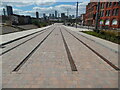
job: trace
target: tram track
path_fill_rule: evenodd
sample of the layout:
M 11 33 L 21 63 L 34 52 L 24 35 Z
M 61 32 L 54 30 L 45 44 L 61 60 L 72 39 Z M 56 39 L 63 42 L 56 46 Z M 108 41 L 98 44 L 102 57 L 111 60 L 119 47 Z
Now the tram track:
M 29 34 L 22 37 L 17 38 L 13 40 L 0 44 L 0 47 L 2 47 L 9 44 L 22 39 L 33 35 L 40 32 L 50 28 L 50 27 L 47 28 L 42 30 Z
M 63 34 L 61 30 L 61 27 L 60 30 L 63 41 L 64 45 L 68 58 L 71 68 L 72 71 L 77 71 L 77 68 L 74 61 L 70 51 L 67 44 Z
M 42 31 L 44 32 L 40 31 L 39 34 L 36 35 L 28 39 L 17 45 L 1 53 L 0 56 L 3 55 L 8 52 L 20 46 L 33 39 L 42 34 L 46 32 L 46 28 L 45 30 Z M 41 32 L 42 33 L 40 33 L 40 32 Z
M 77 40 L 87 47 L 87 48 L 97 55 L 99 57 L 110 66 L 117 71 L 120 71 L 120 68 L 115 65 L 103 56 L 92 48 L 84 42 L 77 37 L 66 29 L 66 28 L 63 29 L 67 32 Z
M 27 61 L 34 53 L 41 45 L 50 35 L 53 31 L 54 29 L 55 31 L 55 27 L 49 34 L 47 34 L 41 42 L 29 53 L 28 54 L 17 66 L 13 69 L 13 72 L 18 72 L 20 69 Z

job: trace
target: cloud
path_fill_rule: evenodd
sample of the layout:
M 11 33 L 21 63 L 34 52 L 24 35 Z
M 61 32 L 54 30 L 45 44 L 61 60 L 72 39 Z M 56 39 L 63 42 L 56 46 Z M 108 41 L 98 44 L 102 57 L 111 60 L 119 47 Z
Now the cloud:
M 85 13 L 86 9 L 86 5 L 90 2 L 89 1 L 85 1 L 83 2 L 78 4 L 79 8 L 79 14 Z
M 77 2 L 82 2 L 91 1 L 89 0 L 85 0 L 87 1 L 81 0 L 75 0 L 77 1 L 73 0 L 1 0 L 1 4 L 5 6 L 8 5 L 19 7 L 23 6 L 21 7 L 32 5 L 51 5 L 57 2 L 74 2 L 79 1 Z
M 45 15 L 54 14 L 55 12 L 56 9 L 59 14 L 64 13 L 67 15 L 67 9 L 69 13 L 69 15 L 75 15 L 76 13 L 76 5 L 70 5 L 66 4 L 68 5 L 64 4 L 61 4 L 61 5 L 46 7 L 32 7 L 34 8 L 30 11 L 26 11 L 23 13 L 28 13 L 33 16 L 35 16 L 35 13 L 37 10 L 42 18 L 44 12 L 45 13 L 47 14 Z M 84 3 L 79 3 L 79 15 L 85 13 L 86 7 L 86 5 L 89 3 L 87 2 L 82 2 Z
M 11 6 L 22 7 L 32 5 L 50 5 L 54 4 L 56 0 L 1 0 L 1 2 L 2 6 L 11 5 Z
M 68 12 L 73 12 L 74 14 L 73 10 L 75 10 L 75 6 L 73 5 L 67 5 L 61 4 L 63 5 L 60 5 L 52 7 L 40 8 L 42 7 L 33 7 L 33 10 L 35 10 L 41 13 L 46 13 L 47 14 L 56 12 L 54 11 L 57 10 L 59 14 L 60 13 L 66 13 L 68 8 L 70 11 Z
M 33 10 L 26 11 L 19 9 L 14 8 L 13 10 L 15 14 L 24 15 L 28 15 L 35 16 L 35 12 L 38 11 L 40 16 L 42 17 L 44 12 L 45 13 L 47 14 L 45 15 L 54 14 L 55 12 L 55 10 L 57 10 L 59 14 L 64 13 L 67 15 L 67 9 L 69 11 L 69 15 L 75 15 L 76 13 L 76 4 L 59 4 L 61 5 L 57 5 L 55 6 L 51 5 L 46 7 L 42 7 L 38 5 L 38 7 L 36 4 L 36 6 L 31 9 Z M 90 1 L 86 1 L 79 3 L 79 15 L 85 13 L 86 7 L 86 6 L 89 2 Z M 11 4 L 13 5 L 16 4 L 12 2 Z M 17 5 L 19 6 L 22 5 L 18 3 Z M 23 7 L 25 3 L 24 1 L 23 5 Z M 53 4 L 53 2 L 49 3 L 52 4 Z M 46 1 L 48 4 L 47 0 Z M 33 5 L 35 5 L 34 3 Z M 30 3 L 29 4 L 30 6 Z
M 3 13 L 3 7 L 0 7 L 0 15 L 4 14 Z
M 70 3 L 70 5 L 66 4 L 62 4 L 60 5 L 59 5 L 52 7 L 40 8 L 42 7 L 33 7 L 34 12 L 35 11 L 38 11 L 42 17 L 43 12 L 44 13 L 49 14 L 50 13 L 54 13 L 56 9 L 58 12 L 59 13 L 65 13 L 67 16 L 67 9 L 69 13 L 69 15 L 75 15 L 76 13 L 76 3 L 75 5 L 71 5 Z M 85 13 L 86 9 L 86 6 L 89 2 L 86 1 L 86 2 L 79 3 L 79 15 Z

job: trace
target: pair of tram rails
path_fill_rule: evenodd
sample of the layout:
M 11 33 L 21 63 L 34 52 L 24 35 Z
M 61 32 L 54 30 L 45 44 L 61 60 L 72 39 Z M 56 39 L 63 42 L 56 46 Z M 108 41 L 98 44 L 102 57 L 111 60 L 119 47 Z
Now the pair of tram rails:
M 1 56 L 6 53 L 14 49 L 23 44 L 24 44 L 29 41 L 42 34 L 47 31 L 47 29 L 50 29 L 50 27 L 46 29 L 45 29 L 42 30 L 28 35 L 24 36 L 8 42 L 0 45 L 0 47 L 3 47 L 8 44 L 16 41 L 20 40 L 29 36 L 31 36 L 35 34 L 36 34 L 36 35 L 19 44 L 1 53 L 0 56 Z M 88 45 L 81 40 L 72 33 L 65 28 L 63 29 L 77 40 L 84 45 L 93 52 L 104 61 L 114 69 L 117 71 L 120 71 L 120 68 L 115 65 L 103 56 L 93 49 Z M 55 28 L 51 30 L 50 33 L 48 33 L 38 45 L 24 58 L 13 70 L 13 72 L 18 72 L 20 69 L 27 61 L 32 55 L 41 45 L 50 35 L 55 29 L 57 27 L 53 27 Z M 74 61 L 72 57 L 71 53 L 69 49 L 66 41 L 62 32 L 61 28 L 60 27 L 60 32 L 62 37 L 65 48 L 68 58 L 71 68 L 72 71 L 78 71 Z

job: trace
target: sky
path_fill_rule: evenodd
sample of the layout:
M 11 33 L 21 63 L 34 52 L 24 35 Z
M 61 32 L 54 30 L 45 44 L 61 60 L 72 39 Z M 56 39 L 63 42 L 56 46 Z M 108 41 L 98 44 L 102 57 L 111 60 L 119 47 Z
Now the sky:
M 35 12 L 38 11 L 41 18 L 42 17 L 44 12 L 45 13 L 47 14 L 45 15 L 54 14 L 55 10 L 57 10 L 59 14 L 61 13 L 65 13 L 67 16 L 67 8 L 69 12 L 69 15 L 75 15 L 76 11 L 76 2 L 78 1 L 79 3 L 79 15 L 85 13 L 86 9 L 86 5 L 90 2 L 90 0 L 2 0 L 2 2 L 0 4 L 0 15 L 4 14 L 3 13 L 3 8 L 6 8 L 6 5 L 9 5 L 13 7 L 13 12 L 14 14 L 25 15 L 29 15 L 33 17 L 35 17 Z

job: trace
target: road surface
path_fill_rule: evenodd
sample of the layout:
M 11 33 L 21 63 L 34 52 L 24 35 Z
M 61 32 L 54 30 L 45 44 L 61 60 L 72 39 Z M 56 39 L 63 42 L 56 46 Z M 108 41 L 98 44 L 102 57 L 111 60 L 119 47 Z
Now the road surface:
M 24 38 L 20 39 L 2 46 L 2 52 L 0 55 L 2 58 L 2 71 L 3 69 L 2 76 L 2 87 L 5 88 L 118 88 L 118 72 L 119 70 L 117 61 L 118 57 L 117 54 L 101 46 L 100 46 L 86 38 L 68 29 L 61 25 L 57 24 L 56 24 L 44 30 Z M 102 53 L 103 51 L 104 55 Z

